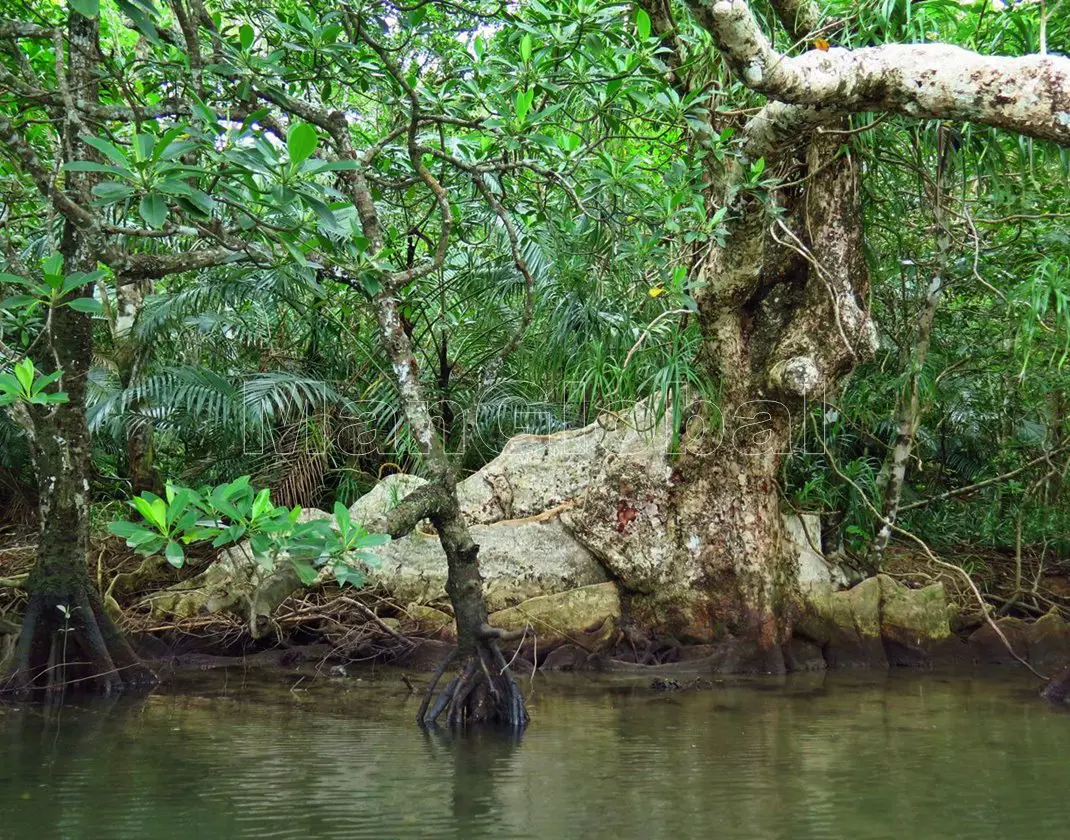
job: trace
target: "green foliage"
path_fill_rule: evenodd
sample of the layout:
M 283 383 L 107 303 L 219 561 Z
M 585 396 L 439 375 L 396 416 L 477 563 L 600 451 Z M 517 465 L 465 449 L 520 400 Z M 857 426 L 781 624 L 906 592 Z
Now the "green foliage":
M 333 519 L 300 521 L 301 509 L 278 507 L 271 502 L 269 488 L 255 491 L 247 475 L 233 481 L 196 491 L 168 484 L 164 499 L 146 491 L 132 499 L 129 504 L 142 518 L 138 521 L 112 521 L 107 527 L 111 533 L 122 538 L 139 554 L 148 556 L 162 553 L 171 565 L 180 568 L 185 564 L 184 546 L 196 543 L 209 543 L 216 549 L 248 541 L 253 559 L 269 572 L 278 562 L 290 562 L 305 585 L 315 582 L 324 566 L 340 584 L 363 585 L 364 577 L 362 566 L 378 562 L 369 549 L 389 542 L 389 535 L 370 534 L 358 523 L 352 521 L 344 505 L 336 504 Z
M 59 392 L 45 392 L 45 388 L 58 380 L 62 375 L 62 370 L 45 375 L 39 375 L 30 359 L 24 359 L 14 365 L 13 373 L 0 373 L 0 406 L 8 406 L 20 401 L 33 405 L 49 405 L 67 402 L 68 398 L 66 394 Z
M 101 313 L 101 304 L 92 297 L 77 296 L 76 293 L 98 282 L 106 275 L 105 271 L 63 273 L 63 256 L 57 253 L 41 261 L 41 281 L 10 274 L 0 274 L 0 282 L 25 289 L 23 293 L 0 300 L 0 309 L 23 309 L 28 314 L 33 314 L 37 306 L 54 309 L 65 305 L 80 312 Z

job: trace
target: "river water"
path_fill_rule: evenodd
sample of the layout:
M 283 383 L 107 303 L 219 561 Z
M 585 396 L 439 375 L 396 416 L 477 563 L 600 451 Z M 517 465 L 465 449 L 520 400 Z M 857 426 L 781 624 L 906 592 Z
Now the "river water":
M 1035 686 L 1008 669 L 993 674 L 947 675 L 920 673 L 806 675 L 774 681 L 720 682 L 711 690 L 654 693 L 643 683 L 565 675 L 524 680 L 534 722 L 519 739 L 491 731 L 465 737 L 423 733 L 412 723 L 418 703 L 392 671 L 341 680 L 285 681 L 214 672 L 143 700 L 68 705 L 55 715 L 38 708 L 0 707 L 0 840 L 114 840 L 288 838 L 610 838 L 718 838 L 973 840 L 1070 837 L 1070 716 L 1037 700 Z

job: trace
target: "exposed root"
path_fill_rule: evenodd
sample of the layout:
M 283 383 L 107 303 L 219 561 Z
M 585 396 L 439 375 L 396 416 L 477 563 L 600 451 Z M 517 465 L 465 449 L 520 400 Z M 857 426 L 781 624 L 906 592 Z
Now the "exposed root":
M 418 714 L 418 724 L 433 728 L 444 713 L 446 725 L 451 728 L 459 728 L 476 723 L 498 723 L 514 729 L 523 729 L 529 720 L 522 695 L 498 646 L 496 638 L 480 641 L 474 653 L 463 655 L 460 673 L 449 682 L 436 697 L 435 690 L 443 673 L 461 655 L 456 651 L 446 659 L 435 673 Z
M 86 587 L 67 599 L 48 598 L 41 595 L 32 595 L 27 605 L 11 672 L 0 684 L 0 692 L 11 692 L 22 699 L 42 693 L 51 700 L 71 686 L 91 688 L 105 695 L 113 695 L 127 688 L 155 684 L 156 676 L 142 664 L 107 615 L 95 590 Z
M 153 580 L 158 577 L 159 571 L 164 568 L 165 560 L 160 556 L 151 556 L 144 559 L 137 568 L 129 572 L 121 572 L 114 575 L 103 596 L 104 603 L 112 616 L 118 619 L 123 613 L 118 601 L 121 596 L 135 590 L 145 582 Z

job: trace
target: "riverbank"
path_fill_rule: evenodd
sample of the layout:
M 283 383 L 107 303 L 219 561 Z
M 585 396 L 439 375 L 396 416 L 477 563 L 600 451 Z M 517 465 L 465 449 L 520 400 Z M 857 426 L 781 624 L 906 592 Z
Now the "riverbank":
M 1039 557 L 1026 551 L 1023 564 L 1032 591 L 1009 597 L 1017 569 L 1016 557 L 965 549 L 958 554 L 988 606 L 993 623 L 985 618 L 963 575 L 899 547 L 888 554 L 887 573 L 847 588 L 811 593 L 794 618 L 794 637 L 783 647 L 786 672 L 834 669 L 996 665 L 1020 665 L 1019 658 L 1048 677 L 1070 662 L 1070 583 L 1058 568 L 1044 568 Z M 214 554 L 193 555 L 187 568 L 179 572 L 164 563 L 147 564 L 113 537 L 94 544 L 97 583 L 143 655 L 157 663 L 195 661 L 214 668 L 248 658 L 246 667 L 317 658 L 333 666 L 356 662 L 394 663 L 416 672 L 434 669 L 452 646 L 452 620 L 447 603 L 401 605 L 380 587 L 358 592 L 324 584 L 285 596 L 272 615 L 269 629 L 256 639 L 240 611 L 222 609 L 190 615 L 169 615 L 158 610 L 159 596 L 213 568 Z M 519 633 L 506 652 L 516 670 L 613 672 L 648 671 L 652 675 L 706 675 L 762 672 L 764 663 L 749 642 L 728 638 L 712 644 L 688 644 L 668 635 L 644 634 L 624 617 L 611 582 L 530 598 L 494 613 L 494 624 Z M 12 648 L 23 596 L 19 586 L 33 559 L 32 533 L 12 534 L 0 547 L 0 594 L 0 658 Z M 1038 616 L 1037 603 L 1049 608 Z

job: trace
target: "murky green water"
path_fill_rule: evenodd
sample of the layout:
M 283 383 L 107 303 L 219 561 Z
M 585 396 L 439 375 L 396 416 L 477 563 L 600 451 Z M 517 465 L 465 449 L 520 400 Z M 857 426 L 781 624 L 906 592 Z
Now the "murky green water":
M 183 694 L 64 710 L 58 719 L 45 719 L 40 709 L 0 709 L 0 838 L 154 839 L 161 838 L 610 838 L 614 840 L 673 838 L 908 838 L 912 840 L 1067 837 L 1070 808 L 1070 717 L 1036 700 L 1032 685 L 1004 672 L 994 676 L 883 675 L 818 677 L 665 695 L 619 685 L 540 678 L 529 688 L 534 724 L 520 740 L 489 734 L 458 739 L 422 734 L 411 722 L 417 703 L 390 674 L 377 681 L 318 682 L 306 691 L 266 685 L 240 686 L 233 671 L 225 684 L 220 673 Z

